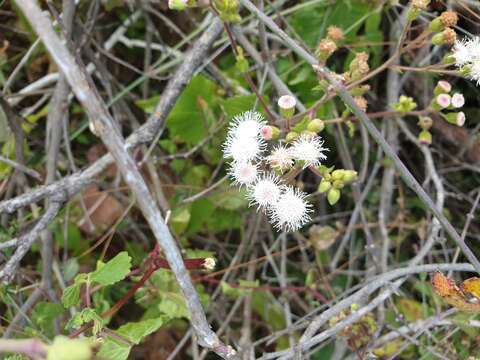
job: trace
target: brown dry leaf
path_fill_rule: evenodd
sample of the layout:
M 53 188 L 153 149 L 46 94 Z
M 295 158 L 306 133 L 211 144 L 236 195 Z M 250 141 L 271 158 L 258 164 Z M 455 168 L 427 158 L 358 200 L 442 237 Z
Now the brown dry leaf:
M 335 229 L 329 226 L 324 226 L 314 225 L 309 228 L 309 236 L 308 240 L 315 249 L 319 251 L 327 249 L 334 243 L 340 233 Z
M 449 304 L 463 311 L 470 312 L 480 312 L 480 298 L 475 295 L 474 291 L 479 291 L 479 285 L 477 283 L 480 279 L 476 278 L 469 279 L 464 282 L 458 287 L 453 279 L 449 279 L 440 272 L 435 272 L 431 281 L 434 291 L 440 296 Z M 469 290 L 468 291 L 472 297 L 470 297 L 462 290 L 466 286 Z
M 89 163 L 93 163 L 105 154 L 107 153 L 106 147 L 102 144 L 95 144 L 90 147 L 87 152 L 86 156 Z M 115 163 L 110 164 L 104 173 L 107 177 L 112 177 L 116 176 L 117 170 Z
M 90 219 L 93 224 L 101 229 L 107 228 L 114 224 L 122 214 L 124 210 L 124 206 L 114 197 L 105 191 L 101 191 L 96 184 L 92 184 L 83 191 L 81 195 L 87 208 Z M 91 228 L 85 214 L 85 217 L 80 220 L 78 224 L 81 230 L 90 233 L 95 230 Z

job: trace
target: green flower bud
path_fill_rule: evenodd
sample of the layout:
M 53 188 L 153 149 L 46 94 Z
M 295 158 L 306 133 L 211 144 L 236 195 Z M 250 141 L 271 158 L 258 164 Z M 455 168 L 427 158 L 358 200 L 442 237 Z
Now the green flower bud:
M 432 141 L 432 135 L 429 131 L 425 130 L 424 130 L 420 132 L 418 138 L 419 142 L 423 145 L 431 145 Z
M 306 130 L 302 131 L 301 133 L 304 135 L 310 138 L 314 137 L 315 135 L 316 137 L 316 133 L 312 131 Z
M 455 64 L 456 60 L 452 53 L 449 53 L 445 55 L 442 60 L 442 64 L 449 65 Z
M 337 203 L 340 198 L 341 193 L 339 192 L 341 191 L 335 188 L 331 188 L 328 192 L 327 197 L 327 199 L 330 205 L 333 205 Z
M 298 138 L 299 134 L 296 132 L 293 131 L 289 132 L 286 136 L 285 140 L 287 141 L 285 142 L 291 142 Z
M 319 133 L 324 130 L 325 126 L 325 124 L 323 120 L 319 119 L 313 119 L 313 120 L 309 122 L 307 126 L 307 130 L 311 131 L 315 133 Z
M 278 100 L 278 104 L 280 111 L 280 113 L 284 118 L 289 119 L 293 116 L 295 112 L 296 100 L 293 96 L 289 95 L 282 95 Z
M 407 17 L 408 21 L 410 21 L 410 22 L 416 19 L 420 14 L 421 10 L 415 7 L 411 7 L 408 12 Z
M 332 173 L 332 179 L 335 180 L 339 180 L 343 179 L 343 178 L 345 174 L 345 170 L 343 169 L 337 169 L 339 170 L 334 170 Z
M 445 27 L 443 23 L 442 22 L 440 17 L 438 17 L 436 18 L 430 22 L 429 26 L 429 30 L 433 32 L 439 32 L 443 30 L 444 30 Z
M 279 138 L 280 134 L 280 130 L 279 128 L 274 126 L 270 126 L 272 131 L 272 140 L 277 140 Z
M 342 189 L 345 185 L 343 179 L 341 180 L 337 180 L 333 181 L 332 187 L 336 189 Z
M 419 119 L 418 125 L 423 129 L 421 130 L 427 130 L 431 128 L 433 124 L 433 121 L 431 117 L 427 117 L 421 116 Z
M 345 170 L 345 172 L 343 178 L 344 183 L 349 183 L 354 181 L 358 178 L 358 174 L 357 171 L 353 170 Z
M 324 179 L 322 179 L 319 185 L 318 190 L 320 193 L 324 193 L 328 191 L 332 186 L 331 182 L 328 181 Z
M 453 112 L 451 112 L 447 114 L 441 114 L 443 118 L 447 121 L 452 124 L 460 127 L 464 125 L 466 118 L 464 112 L 457 112 L 459 113 Z

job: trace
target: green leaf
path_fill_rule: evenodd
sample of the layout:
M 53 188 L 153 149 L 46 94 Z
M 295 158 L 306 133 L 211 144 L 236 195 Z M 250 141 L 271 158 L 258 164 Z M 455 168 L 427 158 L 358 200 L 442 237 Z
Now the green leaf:
M 158 305 L 158 310 L 169 318 L 191 318 L 183 296 L 181 293 L 166 292 L 161 294 L 162 299 L 160 301 Z
M 244 112 L 250 110 L 254 107 L 256 99 L 256 95 L 247 95 L 245 96 L 234 96 L 222 101 L 221 104 L 227 116 L 228 120 L 231 120 L 234 116 Z
M 94 323 L 92 331 L 95 335 L 99 333 L 102 328 L 104 324 L 104 319 L 99 315 L 95 309 L 91 308 L 85 308 L 80 312 L 76 313 L 68 322 L 66 327 L 72 329 L 70 328 L 76 329 L 80 327 L 84 324 L 88 323 L 92 321 Z
M 159 317 L 159 318 L 136 322 L 131 322 L 124 325 L 115 331 L 119 335 L 134 344 L 138 344 L 147 336 L 155 332 L 168 321 L 165 317 Z M 123 360 L 127 359 L 132 346 L 111 337 L 108 337 L 102 345 L 98 354 L 97 354 L 100 359 Z
M 188 225 L 191 217 L 190 211 L 188 207 L 184 207 L 182 208 L 177 208 L 172 211 L 171 219 L 170 220 L 171 226 L 176 235 L 180 235 L 184 232 Z
M 98 283 L 104 286 L 111 285 L 124 279 L 131 270 L 131 258 L 126 251 L 119 253 L 112 259 L 105 264 L 98 262 L 96 271 L 90 274 L 90 280 Z
M 81 284 L 76 282 L 75 283 L 71 285 L 64 289 L 61 300 L 65 308 L 66 308 L 78 305 L 78 304 L 80 300 L 80 292 Z
M 230 210 L 238 210 L 242 208 L 246 208 L 248 205 L 248 201 L 245 196 L 245 191 L 234 187 L 226 187 L 224 191 L 209 197 L 209 200 L 211 200 L 215 206 L 223 209 Z
M 199 106 L 198 101 L 200 98 L 209 105 L 213 106 L 215 84 L 212 81 L 200 75 L 193 77 L 183 92 L 169 116 L 167 120 L 167 125 L 172 138 L 177 138 L 191 145 L 197 144 L 206 136 L 207 130 L 204 118 L 204 115 Z
M 215 210 L 215 207 L 212 202 L 204 198 L 194 202 L 191 206 L 190 210 L 191 214 L 191 217 L 186 231 L 188 235 L 192 235 L 202 230 L 202 228 L 212 215 Z

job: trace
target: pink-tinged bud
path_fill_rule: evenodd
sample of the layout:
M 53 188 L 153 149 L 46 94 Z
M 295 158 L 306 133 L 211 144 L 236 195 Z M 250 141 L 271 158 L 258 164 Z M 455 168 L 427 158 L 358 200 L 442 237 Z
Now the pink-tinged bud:
M 460 127 L 464 125 L 466 120 L 466 116 L 465 116 L 464 112 L 460 112 L 457 114 L 456 121 L 457 126 L 461 126 Z
M 265 125 L 260 129 L 260 133 L 263 138 L 263 139 L 267 140 L 271 140 L 273 136 L 273 131 L 271 126 Z
M 287 95 L 282 95 L 278 100 L 278 107 L 279 105 L 281 115 L 287 119 L 292 117 L 295 111 L 296 101 L 296 100 L 293 96 Z
M 448 81 L 442 80 L 440 81 L 439 81 L 437 85 L 439 89 L 446 93 L 449 93 L 452 89 L 451 85 Z
M 442 114 L 443 118 L 447 121 L 452 124 L 460 127 L 464 125 L 466 120 L 466 116 L 465 116 L 464 112 L 460 112 L 456 113 L 455 112 L 451 112 L 447 114 Z
M 456 108 L 461 108 L 465 104 L 465 100 L 463 95 L 459 93 L 455 93 L 452 97 L 451 102 L 452 106 Z
M 419 133 L 418 139 L 421 145 L 431 145 L 432 141 L 432 134 L 428 131 L 424 130 Z
M 447 94 L 441 94 L 436 97 L 436 103 L 442 108 L 446 108 L 450 106 L 451 102 L 451 96 Z

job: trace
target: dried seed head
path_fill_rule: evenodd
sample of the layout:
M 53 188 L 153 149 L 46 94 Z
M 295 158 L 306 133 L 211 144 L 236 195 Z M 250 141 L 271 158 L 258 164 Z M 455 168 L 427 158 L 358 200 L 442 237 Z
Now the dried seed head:
M 418 9 L 425 10 L 428 6 L 430 2 L 430 0 L 412 0 L 411 5 L 412 3 L 412 6 Z
M 444 11 L 440 16 L 440 20 L 445 27 L 451 27 L 456 25 L 458 21 L 458 16 L 456 12 L 452 11 Z
M 368 104 L 367 100 L 362 96 L 358 96 L 354 97 L 354 100 L 357 105 L 361 110 L 365 112 L 367 110 Z
M 327 30 L 327 37 L 336 42 L 343 40 L 344 36 L 343 30 L 341 28 L 331 25 L 333 26 L 329 26 Z

